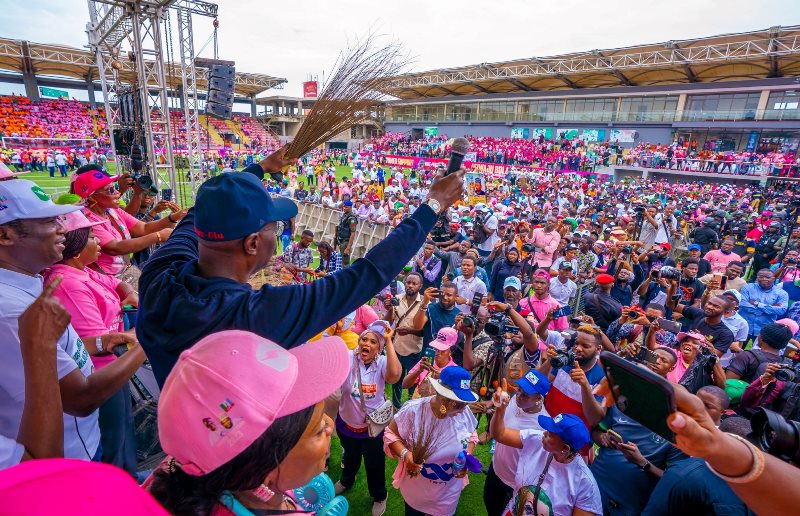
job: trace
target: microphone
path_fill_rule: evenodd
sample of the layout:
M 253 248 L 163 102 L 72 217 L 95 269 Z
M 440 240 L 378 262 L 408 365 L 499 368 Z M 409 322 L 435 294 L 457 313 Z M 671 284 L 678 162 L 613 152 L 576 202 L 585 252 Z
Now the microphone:
M 448 175 L 460 169 L 462 165 L 465 156 L 469 151 L 470 146 L 469 141 L 465 138 L 461 137 L 453 139 L 451 154 L 445 174 Z

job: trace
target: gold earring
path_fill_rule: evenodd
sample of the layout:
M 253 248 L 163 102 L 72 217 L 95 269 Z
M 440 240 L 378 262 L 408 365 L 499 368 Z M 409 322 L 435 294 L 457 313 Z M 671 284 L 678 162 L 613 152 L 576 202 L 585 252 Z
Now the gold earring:
M 446 415 L 447 411 L 447 408 L 444 401 L 443 401 L 441 402 L 440 403 L 439 410 L 439 414 L 442 416 Z

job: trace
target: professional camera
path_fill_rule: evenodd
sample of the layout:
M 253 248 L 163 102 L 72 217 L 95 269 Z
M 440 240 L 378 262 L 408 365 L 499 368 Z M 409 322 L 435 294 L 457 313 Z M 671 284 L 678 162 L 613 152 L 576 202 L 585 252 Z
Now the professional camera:
M 550 360 L 551 367 L 554 369 L 559 369 L 572 364 L 577 361 L 577 357 L 572 349 L 567 349 L 565 350 L 558 350 L 556 356 Z
M 790 365 L 784 365 L 774 373 L 775 379 L 784 382 L 796 382 L 800 377 L 800 364 L 794 364 Z
M 571 349 L 574 345 L 576 341 L 578 332 L 574 329 L 569 328 L 560 332 L 561 335 L 564 340 L 564 345 L 566 349 Z M 569 321 L 572 322 L 573 320 Z
M 626 245 L 622 247 L 622 253 L 625 254 L 631 254 L 633 251 L 633 246 L 631 245 Z
M 714 351 L 710 348 L 706 346 L 700 346 L 699 349 L 698 354 L 702 359 L 707 362 L 709 366 L 713 367 L 718 359 L 718 357 Z
M 484 330 L 489 337 L 496 338 L 500 338 L 506 333 L 511 333 L 515 334 L 519 333 L 519 328 L 508 321 L 510 320 L 502 311 L 497 313 L 493 314 L 487 322 Z
M 669 266 L 662 266 L 659 272 L 659 277 L 664 279 L 671 280 L 680 281 L 681 277 L 681 271 L 675 267 Z
M 772 455 L 796 463 L 800 462 L 800 423 L 796 421 L 787 419 L 780 414 L 760 407 L 751 418 L 751 423 L 754 437 L 758 446 Z
M 529 254 L 533 253 L 537 250 L 536 249 L 535 245 L 532 243 L 524 243 L 521 247 L 522 251 Z
M 645 212 L 646 208 L 643 204 L 637 204 L 632 207 L 634 211 L 637 215 L 641 215 Z
M 475 293 L 473 296 L 470 307 L 470 314 L 465 314 L 461 324 L 464 326 L 473 328 L 477 326 L 478 322 L 477 314 L 482 302 L 483 295 L 479 293 Z

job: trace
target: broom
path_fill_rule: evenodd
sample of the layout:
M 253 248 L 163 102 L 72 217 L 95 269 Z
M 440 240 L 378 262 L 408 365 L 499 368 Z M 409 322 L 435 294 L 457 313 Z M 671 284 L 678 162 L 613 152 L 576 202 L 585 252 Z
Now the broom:
M 296 159 L 340 133 L 369 118 L 383 97 L 378 88 L 385 83 L 387 77 L 398 75 L 408 66 L 410 60 L 399 44 L 394 42 L 382 47 L 377 48 L 376 37 L 370 33 L 362 42 L 357 41 L 340 55 L 335 66 L 335 70 L 323 91 L 287 149 L 285 156 L 290 159 Z
M 437 430 L 437 420 L 431 410 L 423 410 L 419 420 L 415 421 L 414 427 L 411 429 L 409 437 L 406 441 L 407 448 L 412 455 L 415 464 L 424 464 L 433 453 L 438 446 L 442 433 Z

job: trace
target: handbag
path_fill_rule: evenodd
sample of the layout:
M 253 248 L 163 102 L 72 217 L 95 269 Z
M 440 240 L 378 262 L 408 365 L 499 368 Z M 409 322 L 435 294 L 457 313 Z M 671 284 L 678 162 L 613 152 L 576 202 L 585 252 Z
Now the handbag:
M 393 415 L 393 406 L 391 400 L 385 400 L 383 404 L 376 409 L 371 413 L 367 411 L 364 399 L 364 394 L 359 362 L 356 358 L 356 365 L 359 387 L 360 392 L 361 390 L 360 402 L 362 410 L 366 415 L 365 422 L 368 426 L 368 433 L 370 437 L 378 437 L 390 423 Z

